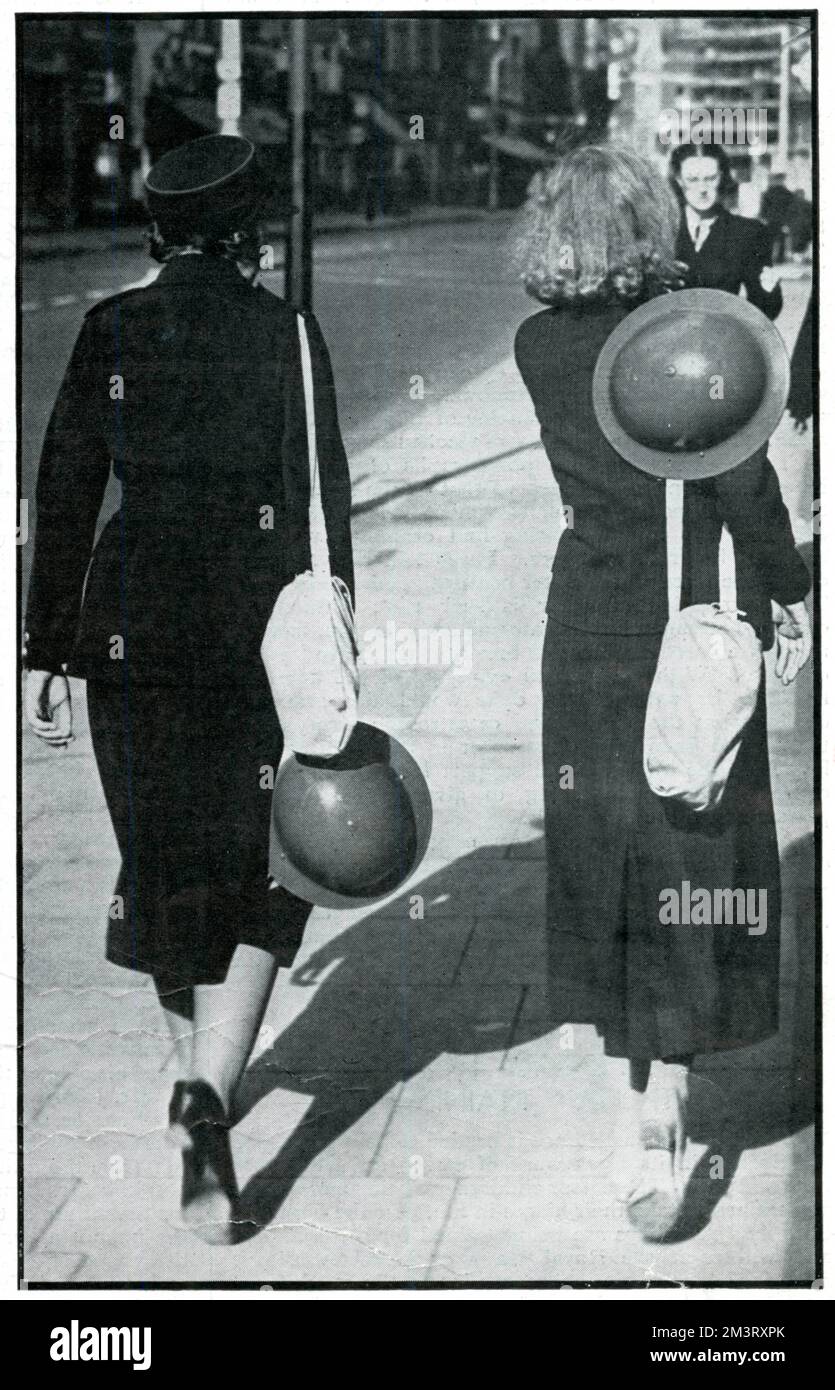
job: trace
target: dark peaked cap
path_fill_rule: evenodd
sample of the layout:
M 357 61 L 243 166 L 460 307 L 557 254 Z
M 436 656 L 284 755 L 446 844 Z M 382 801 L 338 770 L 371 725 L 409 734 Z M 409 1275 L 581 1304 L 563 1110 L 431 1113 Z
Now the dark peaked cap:
M 149 210 L 166 237 L 194 235 L 221 236 L 234 232 L 248 219 L 256 215 L 270 194 L 270 186 L 259 165 L 255 147 L 249 140 L 239 136 L 207 135 L 169 151 L 158 160 L 146 176 L 145 186 Z

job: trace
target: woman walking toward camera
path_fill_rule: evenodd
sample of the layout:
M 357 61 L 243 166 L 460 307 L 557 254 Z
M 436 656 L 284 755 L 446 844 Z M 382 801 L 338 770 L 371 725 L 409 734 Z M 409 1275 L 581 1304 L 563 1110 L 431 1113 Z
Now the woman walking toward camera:
M 702 814 L 668 804 L 650 789 L 643 768 L 644 720 L 668 614 L 665 485 L 616 453 L 599 426 L 593 406 L 592 381 L 601 348 L 632 310 L 682 284 L 674 250 L 679 213 L 670 187 L 648 162 L 627 149 L 586 147 L 573 153 L 533 188 L 518 251 L 526 289 L 547 307 L 522 323 L 516 338 L 516 361 L 534 404 L 564 509 L 571 518 L 559 541 L 548 600 L 542 671 L 548 958 L 553 1022 L 595 1025 L 614 1064 L 630 1122 L 634 1172 L 626 1173 L 622 1191 L 632 1222 L 649 1238 L 668 1234 L 679 1215 L 690 1067 L 696 1055 L 755 1044 L 778 1030 L 779 862 L 770 787 L 763 685 L 719 809 Z M 714 603 L 718 596 L 717 550 L 723 522 L 734 539 L 738 603 L 766 649 L 775 644 L 771 600 L 783 606 L 777 633 L 776 675 L 791 682 L 811 654 L 810 624 L 803 601 L 810 579 L 797 552 L 774 472 L 762 449 L 721 475 L 685 484 L 682 604 Z M 660 915 L 661 895 L 687 883 L 703 889 L 767 889 L 768 930 L 752 935 L 738 925 L 669 926 Z
M 687 267 L 686 280 L 691 287 L 720 289 L 736 295 L 744 288 L 746 298 L 772 320 L 779 315 L 783 304 L 779 270 L 771 265 L 771 237 L 763 222 L 731 213 L 724 203 L 735 189 L 729 157 L 722 145 L 686 143 L 676 147 L 670 158 L 670 181 L 682 209 L 676 241 L 676 256 Z
M 310 489 L 300 344 L 295 311 L 258 284 L 261 218 L 269 211 L 270 188 L 258 170 L 254 146 L 238 137 L 208 136 L 166 154 L 147 176 L 154 258 L 163 265 L 155 282 L 99 302 L 86 316 L 48 425 L 37 486 L 37 532 L 26 625 L 27 715 L 35 735 L 60 747 L 72 736 L 68 674 L 86 679 L 92 743 L 123 863 L 108 923 L 107 959 L 151 975 L 176 1045 L 179 1073 L 168 1110 L 171 1137 L 183 1150 L 182 1214 L 210 1244 L 232 1241 L 237 1191 L 229 1141 L 237 1086 L 261 1023 L 279 965 L 292 964 L 311 908 L 269 879 L 268 858 L 271 795 L 263 771 L 280 763 L 282 737 L 259 647 L 279 589 L 310 566 L 308 511 Z M 305 316 L 313 370 L 320 477 L 332 569 L 353 590 L 349 478 L 327 349 L 315 319 Z M 111 466 L 121 484 L 121 503 L 93 549 L 94 532 Z

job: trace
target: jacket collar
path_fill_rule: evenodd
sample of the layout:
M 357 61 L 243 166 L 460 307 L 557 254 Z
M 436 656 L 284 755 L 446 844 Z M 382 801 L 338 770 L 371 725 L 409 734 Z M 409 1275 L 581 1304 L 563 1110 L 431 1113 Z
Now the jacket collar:
M 730 217 L 728 210 L 721 204 L 697 252 L 694 246 L 686 213 L 682 210 L 680 229 L 682 237 L 686 239 L 695 254 L 700 255 L 708 243 L 712 243 L 711 249 L 713 249 L 720 238 Z
M 223 257 L 203 254 L 187 254 L 174 257 L 163 265 L 156 282 L 168 288 L 184 286 L 197 291 L 203 288 L 234 294 L 248 291 L 253 287 L 243 277 L 234 262 Z

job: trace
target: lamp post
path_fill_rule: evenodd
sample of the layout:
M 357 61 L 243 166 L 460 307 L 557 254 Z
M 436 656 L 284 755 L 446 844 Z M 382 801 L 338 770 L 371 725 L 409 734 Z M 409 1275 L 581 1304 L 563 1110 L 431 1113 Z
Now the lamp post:
M 491 141 L 489 148 L 488 198 L 488 210 L 493 211 L 497 210 L 499 202 L 499 173 L 497 140 L 498 134 L 498 119 L 501 84 L 501 68 L 504 56 L 503 49 L 503 34 L 501 21 L 492 20 L 488 22 L 488 34 L 491 47 L 488 90 L 489 96 Z
M 241 102 L 241 21 L 233 19 L 222 19 L 221 23 L 220 54 L 216 67 L 219 82 L 217 92 L 217 112 L 221 135 L 239 136 L 240 132 Z
M 309 104 L 309 76 L 307 19 L 294 17 L 290 22 L 289 112 L 291 163 L 291 185 L 293 210 L 289 218 L 285 278 L 285 296 L 298 309 L 310 309 L 312 305 L 312 197 L 311 130 Z
M 778 131 L 777 148 L 771 166 L 773 172 L 786 172 L 788 164 L 790 129 L 791 34 L 788 24 L 782 24 L 780 28 L 779 105 L 778 112 Z

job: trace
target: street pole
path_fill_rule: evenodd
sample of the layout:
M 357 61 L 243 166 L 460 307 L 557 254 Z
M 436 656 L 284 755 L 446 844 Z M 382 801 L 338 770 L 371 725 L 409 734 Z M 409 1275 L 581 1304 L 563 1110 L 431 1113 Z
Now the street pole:
M 217 113 L 221 135 L 239 136 L 241 111 L 241 21 L 224 19 L 221 23 L 220 54 L 216 67 L 219 82 L 217 92 Z
M 290 23 L 289 110 L 292 203 L 295 210 L 291 213 L 288 226 L 285 278 L 285 297 L 298 309 L 309 310 L 312 306 L 312 196 L 311 129 L 309 102 L 309 79 L 307 45 L 307 19 L 294 17 Z
M 790 82 L 791 78 L 790 65 L 790 49 L 791 35 L 788 25 L 781 25 L 780 31 L 779 111 L 778 118 L 778 139 L 776 155 L 771 167 L 773 172 L 786 172 L 788 167 L 790 111 Z
M 658 133 L 661 125 L 663 53 L 659 22 L 655 18 L 634 20 L 636 40 L 633 64 L 631 130 L 627 130 L 627 140 L 636 151 L 660 167 L 666 162 L 659 152 Z
M 500 36 L 494 39 L 496 46 L 491 56 L 489 78 L 489 90 L 492 140 L 490 146 L 488 188 L 488 210 L 496 211 L 499 203 L 498 150 L 496 142 L 498 137 L 498 120 L 500 89 L 500 74 L 502 59 L 501 40 Z

